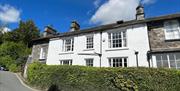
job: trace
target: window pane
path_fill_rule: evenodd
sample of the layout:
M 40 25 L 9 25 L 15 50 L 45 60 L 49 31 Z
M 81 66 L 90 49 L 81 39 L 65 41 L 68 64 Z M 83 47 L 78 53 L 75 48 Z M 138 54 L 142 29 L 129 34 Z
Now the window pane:
M 73 49 L 74 45 L 74 40 L 72 39 L 68 39 L 64 40 L 64 48 L 63 48 L 65 52 L 72 51 L 73 51 L 74 47 Z
M 112 67 L 111 60 L 110 58 L 109 61 L 109 66 Z
M 93 48 L 93 36 L 87 36 L 86 47 L 88 49 Z
M 111 33 L 108 34 L 108 38 L 109 40 L 108 41 L 109 45 L 108 43 L 110 49 L 112 46 L 111 47 L 112 42 L 111 39 L 112 41 L 111 37 Z
M 126 35 L 126 31 L 124 31 L 123 34 L 123 46 L 126 47 L 127 45 Z
M 61 64 L 64 65 L 72 65 L 72 60 L 65 60 L 61 61 Z
M 46 49 L 47 48 L 44 47 L 40 48 L 39 59 L 46 59 Z
M 168 62 L 167 55 L 165 54 L 162 55 L 162 62 L 163 60 L 162 64 L 163 62 L 163 67 L 169 67 Z
M 86 59 L 86 66 L 93 66 L 93 59 Z
M 180 53 L 176 53 L 176 58 L 177 68 L 180 68 Z
M 172 21 L 168 21 L 164 23 L 166 36 L 167 39 L 176 39 L 180 38 L 180 35 L 179 24 L 177 20 L 170 20 Z
M 124 67 L 127 67 L 127 58 L 124 58 Z
M 169 54 L 170 67 L 172 68 L 176 68 L 175 59 L 175 58 L 173 54 Z
M 156 55 L 156 60 L 158 69 L 160 67 L 162 67 L 161 56 L 162 55 Z
M 109 61 L 110 67 L 127 67 L 127 58 L 110 58 Z M 113 65 L 111 65 L 112 62 Z M 123 65 L 123 63 L 124 63 L 124 64 Z
M 126 33 L 125 31 L 121 31 L 121 32 L 114 33 L 110 33 L 108 34 L 109 42 L 109 47 L 112 48 L 126 47 L 127 46 L 127 42 Z
M 116 67 L 116 61 L 117 60 L 113 59 L 113 67 Z

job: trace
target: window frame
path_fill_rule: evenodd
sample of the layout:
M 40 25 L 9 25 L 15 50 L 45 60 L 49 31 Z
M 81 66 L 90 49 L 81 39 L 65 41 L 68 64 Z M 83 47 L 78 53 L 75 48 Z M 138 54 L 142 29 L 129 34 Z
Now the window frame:
M 40 59 L 46 59 L 46 54 L 45 47 L 41 47 L 40 50 L 39 60 Z
M 86 49 L 94 49 L 94 35 L 89 35 L 87 36 L 86 37 Z M 91 37 L 92 39 L 90 42 Z
M 109 67 L 122 67 L 123 69 L 124 67 L 128 67 L 128 57 L 111 57 L 111 58 L 108 58 L 108 61 L 109 61 Z M 117 62 L 117 59 L 118 59 L 118 61 L 119 61 L 119 59 L 121 59 L 121 62 Z M 120 64 L 115 64 L 115 63 L 121 63 L 121 65 Z M 115 62 L 115 59 L 116 59 L 116 62 Z M 126 63 L 126 66 L 125 66 L 125 63 Z M 127 61 L 125 62 L 125 60 Z M 116 65 L 114 66 L 114 64 Z M 115 63 L 114 63 L 115 62 Z
M 113 48 L 111 49 L 116 48 L 127 48 L 127 44 L 128 46 L 127 41 L 127 31 L 124 29 L 120 31 L 110 32 L 108 32 L 108 48 Z
M 85 59 L 86 66 L 91 67 L 95 66 L 94 65 L 94 59 L 92 58 L 87 58 L 89 59 Z M 89 63 L 88 64 L 88 62 L 89 62 Z
M 169 21 L 165 21 L 163 25 L 164 27 L 165 39 L 167 40 L 171 40 L 180 39 L 180 26 L 180 22 L 177 20 L 167 20 Z M 178 27 L 173 30 L 174 29 L 168 29 L 168 27 L 171 27 L 172 28 L 173 25 L 178 25 L 176 26 Z M 176 38 L 175 34 L 176 36 L 175 32 L 178 32 L 177 37 L 179 37 L 179 38 Z M 171 23 L 172 25 L 168 25 Z M 175 30 L 176 29 L 178 30 Z M 172 37 L 172 35 L 173 35 L 173 36 Z M 170 36 L 171 36 L 171 37 L 170 38 Z
M 66 38 L 64 39 L 63 40 L 63 49 L 62 47 L 63 51 L 64 52 L 70 52 L 74 51 L 74 38 Z M 67 41 L 71 41 L 70 42 L 67 46 Z M 68 48 L 69 46 L 69 50 Z
M 60 60 L 60 65 L 72 65 L 72 61 L 74 60 L 70 59 L 67 59 L 65 60 Z M 68 64 L 63 64 L 66 62 L 68 62 Z
M 180 53 L 166 53 L 162 54 L 159 54 L 155 55 L 156 61 L 156 67 L 159 68 L 164 67 L 164 63 L 163 56 L 165 55 L 167 59 L 168 65 L 169 66 L 165 68 L 171 68 L 180 69 L 180 65 L 177 64 L 177 62 L 180 62 L 180 59 L 178 61 L 177 57 L 178 57 L 177 55 L 179 55 L 179 58 L 180 58 Z M 158 55 L 160 59 L 159 63 L 160 61 L 160 67 L 157 62 L 159 61 L 157 59 Z M 174 66 L 176 67 L 172 67 L 172 63 L 170 62 L 174 61 Z M 173 59 L 172 61 L 170 58 L 171 56 Z

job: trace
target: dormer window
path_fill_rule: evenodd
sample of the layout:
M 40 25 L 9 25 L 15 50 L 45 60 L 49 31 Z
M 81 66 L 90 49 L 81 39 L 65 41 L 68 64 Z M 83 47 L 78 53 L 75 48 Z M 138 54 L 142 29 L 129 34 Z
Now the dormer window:
M 179 22 L 176 20 L 172 20 L 164 22 L 165 36 L 166 40 L 176 39 L 180 39 L 180 29 Z
M 64 39 L 63 42 L 63 51 L 66 52 L 73 51 L 74 47 L 74 39 L 72 38 L 68 38 L 70 39 Z

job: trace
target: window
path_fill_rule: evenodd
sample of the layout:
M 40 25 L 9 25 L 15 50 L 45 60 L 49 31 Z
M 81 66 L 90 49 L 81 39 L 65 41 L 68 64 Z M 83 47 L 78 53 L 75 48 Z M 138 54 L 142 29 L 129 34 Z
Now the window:
M 165 33 L 165 38 L 168 39 L 180 39 L 180 29 L 179 24 L 177 20 L 170 20 L 172 21 L 168 21 L 164 23 Z
M 122 32 L 110 33 L 108 34 L 109 44 L 109 48 L 116 48 L 127 47 L 127 40 L 126 31 L 120 31 Z
M 72 51 L 73 51 L 74 47 L 74 40 L 72 39 L 66 39 L 64 40 L 63 41 L 63 51 L 67 52 Z
M 168 54 L 160 54 L 156 55 L 156 60 L 157 66 L 158 68 L 162 67 L 173 68 L 180 69 L 180 53 L 172 53 Z
M 86 63 L 86 66 L 93 66 L 93 59 L 85 59 Z
M 72 60 L 61 60 L 60 63 L 62 65 L 72 65 Z
M 86 48 L 88 49 L 92 49 L 93 47 L 93 36 L 87 36 L 86 43 Z
M 45 47 L 42 47 L 40 50 L 40 55 L 39 59 L 46 59 L 46 56 Z
M 109 61 L 110 67 L 127 67 L 128 66 L 127 63 L 127 58 L 109 58 Z

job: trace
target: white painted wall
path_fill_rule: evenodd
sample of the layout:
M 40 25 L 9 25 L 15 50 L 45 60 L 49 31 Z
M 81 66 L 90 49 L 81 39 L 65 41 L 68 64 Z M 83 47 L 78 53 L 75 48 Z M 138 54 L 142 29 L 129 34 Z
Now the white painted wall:
M 139 66 L 143 66 L 148 67 L 148 63 L 146 54 L 148 53 L 146 52 L 150 50 L 149 45 L 148 39 L 147 28 L 145 24 L 141 24 L 139 25 L 129 26 L 124 29 L 127 29 L 127 48 L 123 48 L 109 49 L 108 46 L 108 32 L 113 31 L 118 31 L 123 29 L 118 28 L 120 29 L 116 29 L 110 30 L 108 31 L 103 33 L 103 39 L 105 39 L 105 42 L 103 42 L 103 55 L 102 60 L 105 62 L 102 62 L 102 66 L 107 67 L 109 65 L 108 60 L 108 58 L 115 57 L 128 57 L 128 65 L 129 67 L 133 67 L 137 66 L 136 59 L 135 51 L 138 51 L 139 53 L 138 57 L 139 61 Z
M 137 65 L 136 62 L 135 50 L 139 52 L 138 58 L 139 60 L 139 66 L 143 66 L 148 67 L 147 57 L 146 55 L 149 50 L 149 44 L 148 39 L 147 28 L 146 24 L 139 24 L 137 25 L 129 26 L 124 28 L 123 29 L 126 29 L 127 31 L 127 48 L 120 48 L 112 49 L 108 48 L 108 32 L 115 31 L 121 31 L 122 29 L 122 28 L 121 28 L 113 29 L 105 31 L 102 32 L 102 41 L 103 39 L 102 46 L 102 61 L 101 63 L 102 67 L 109 67 L 109 63 L 108 58 L 115 57 L 128 57 L 128 65 L 129 67 L 133 67 Z M 93 53 L 91 54 L 95 53 L 93 52 L 100 53 L 100 43 L 101 35 L 98 31 L 98 33 L 91 33 L 93 36 L 94 34 L 94 50 L 87 50 L 86 47 L 86 36 L 90 34 L 84 34 L 80 35 L 72 36 L 70 37 L 74 37 L 74 51 L 72 52 L 62 52 L 62 39 L 53 39 L 50 41 L 47 62 L 48 65 L 58 65 L 60 64 L 59 60 L 72 59 L 73 61 L 73 65 L 85 65 L 85 59 L 89 58 L 93 58 L 94 60 L 94 65 L 95 67 L 99 67 L 100 65 L 100 60 L 99 56 L 95 55 L 78 55 L 80 54 Z

